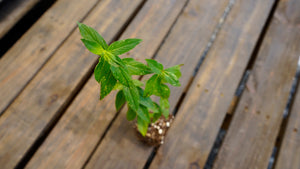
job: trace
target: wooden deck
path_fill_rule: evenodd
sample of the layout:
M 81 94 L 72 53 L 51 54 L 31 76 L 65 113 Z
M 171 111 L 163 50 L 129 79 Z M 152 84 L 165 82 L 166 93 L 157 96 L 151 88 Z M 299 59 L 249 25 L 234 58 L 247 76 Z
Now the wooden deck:
M 117 168 L 140 169 L 144 168 L 179 169 L 186 168 L 265 169 L 269 168 L 282 169 L 300 169 L 300 89 L 291 92 L 292 86 L 298 86 L 300 70 L 297 66 L 300 50 L 300 0 L 225 0 L 219 1 L 203 0 L 89 0 L 57 0 L 0 59 L 0 169 L 23 168 L 41 169 L 46 168 L 64 169 L 91 168 Z M 110 43 L 115 40 L 129 38 L 140 38 L 144 41 L 125 57 L 133 57 L 142 62 L 148 58 L 154 58 L 168 67 L 177 64 L 184 64 L 182 70 L 181 87 L 171 88 L 170 109 L 177 116 L 168 133 L 164 144 L 156 148 L 144 145 L 137 138 L 131 124 L 126 119 L 126 109 L 116 113 L 114 102 L 116 92 L 106 97 L 103 101 L 99 101 L 99 86 L 92 75 L 98 57 L 89 52 L 80 41 L 80 35 L 75 21 L 82 22 L 96 29 Z M 13 26 L 12 22 L 0 18 L 0 39 Z M 38 0 L 26 0 L 30 5 L 19 6 L 20 12 L 15 22 L 35 4 Z M 221 132 L 225 133 L 221 140 L 219 138 Z M 0 17 L 5 15 L 1 10 Z

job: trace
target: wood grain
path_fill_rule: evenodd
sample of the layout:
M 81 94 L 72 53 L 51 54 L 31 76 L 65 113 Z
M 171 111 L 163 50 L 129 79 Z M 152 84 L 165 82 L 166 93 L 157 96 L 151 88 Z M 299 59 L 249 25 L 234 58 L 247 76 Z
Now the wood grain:
M 33 8 L 33 6 L 39 2 L 39 0 L 13 0 L 15 1 L 11 1 L 4 4 L 1 4 L 0 9 L 0 39 L 20 20 L 25 14 Z
M 81 168 L 92 152 L 111 121 L 116 114 L 114 103 L 115 93 L 106 97 L 104 100 L 99 101 L 99 86 L 93 76 L 92 76 L 65 113 L 46 140 L 33 157 L 26 168 L 68 168 L 72 169 Z M 122 35 L 120 39 L 123 39 L 131 37 L 144 39 L 142 43 L 130 52 L 130 56 L 140 59 L 151 58 L 163 40 L 179 12 L 183 7 L 185 1 L 179 0 L 165 0 L 163 1 L 147 1 L 134 19 Z
M 287 128 L 286 128 L 282 144 L 279 151 L 279 155 L 276 164 L 276 169 L 300 169 L 300 117 L 300 91 L 299 93 L 300 86 L 298 86 L 298 93 L 295 98 L 295 102 L 293 103 L 293 107 L 289 118 Z
M 62 113 L 61 111 L 71 99 L 77 89 L 98 58 L 85 49 L 80 40 L 81 37 L 77 29 L 63 44 L 47 63 L 16 99 L 13 103 L 0 118 L 0 164 L 1 168 L 13 168 L 19 161 L 30 147 L 40 136 L 47 127 Z M 102 0 L 93 10 L 84 22 L 96 29 L 109 41 L 117 34 L 142 1 L 140 0 L 126 0 L 122 1 L 114 0 Z
M 150 167 L 151 168 L 170 168 L 174 169 L 191 168 L 203 168 L 216 138 L 232 99 L 238 86 L 256 43 L 258 39 L 268 15 L 274 2 L 273 0 L 264 1 L 256 0 L 252 1 L 240 0 L 235 2 L 212 48 L 209 52 L 207 57 L 200 68 L 178 112 L 174 123 L 167 136 L 164 144 L 159 149 Z
M 99 0 L 91 0 L 87 1 L 77 0 L 58 0 L 39 19 L 14 45 L 0 60 L 0 116 L 22 90 L 36 74 L 37 72 L 53 54 L 61 44 L 70 34 L 76 26 L 76 21 L 81 21 L 84 17 Z M 73 10 L 75 9 L 81 9 L 79 10 Z
M 254 67 L 246 85 L 246 90 L 244 91 L 229 128 L 215 165 L 214 168 L 225 168 L 238 169 L 243 168 L 247 169 L 260 168 L 267 168 L 278 133 L 282 122 L 283 114 L 287 101 L 293 78 L 295 74 L 297 66 L 297 62 L 300 51 L 300 45 L 299 20 L 296 22 L 295 18 L 300 18 L 300 13 L 298 8 L 292 8 L 295 10 L 289 11 L 288 5 L 295 4 L 296 0 L 288 0 L 286 1 L 280 1 L 277 9 L 266 34 L 256 60 Z
M 215 27 L 218 23 L 228 2 L 229 1 L 224 1 L 220 2 L 207 0 L 190 0 L 183 12 L 178 19 L 168 36 L 158 52 L 155 59 L 162 63 L 167 67 L 182 63 L 186 64 L 182 68 L 181 88 L 172 88 L 172 93 L 170 97 L 171 107 L 171 113 L 175 108 L 175 106 L 188 84 L 191 77 L 193 76 L 194 70 L 210 38 Z M 126 119 L 126 109 L 123 109 L 109 130 L 98 148 L 85 168 L 128 168 L 132 169 L 137 168 L 143 168 L 147 160 L 153 149 L 141 143 L 135 135 L 135 131 L 130 123 Z

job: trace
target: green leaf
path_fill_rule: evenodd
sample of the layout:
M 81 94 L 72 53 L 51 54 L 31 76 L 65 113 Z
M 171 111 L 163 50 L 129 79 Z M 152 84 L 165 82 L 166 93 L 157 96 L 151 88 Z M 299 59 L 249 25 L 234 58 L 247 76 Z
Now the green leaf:
M 157 110 L 152 113 L 157 114 L 158 113 L 159 114 L 160 113 L 161 115 L 162 110 L 161 112 L 161 107 L 155 102 L 153 102 L 156 108 L 155 109 Z
M 134 111 L 138 111 L 139 107 L 139 94 L 137 88 L 134 86 L 128 87 L 124 86 L 123 91 L 125 98 L 128 103 L 128 106 L 134 110 Z
M 133 111 L 129 106 L 126 116 L 127 120 L 130 121 L 134 120 L 136 116 L 137 115 L 135 111 Z
M 149 123 L 150 123 L 150 121 L 149 112 L 147 108 L 141 105 L 140 106 L 137 112 L 137 116 L 141 118 L 145 121 Z
M 132 49 L 142 41 L 141 39 L 126 39 L 124 40 L 116 41 L 111 44 L 108 48 L 107 51 L 108 51 L 115 55 L 120 55 L 129 51 Z
M 138 129 L 140 133 L 144 136 L 146 135 L 148 128 L 149 123 L 148 123 L 141 118 L 139 116 L 137 119 Z
M 118 112 L 124 104 L 125 104 L 126 100 L 122 90 L 121 90 L 117 93 L 115 103 L 115 105 Z
M 103 49 L 107 49 L 108 47 L 108 46 L 104 39 L 97 31 L 90 27 L 84 24 L 77 22 L 80 32 L 83 38 L 84 39 L 89 41 L 93 41 L 98 43 Z
M 142 88 L 138 87 L 139 92 L 140 96 L 140 104 L 146 107 L 154 112 L 158 112 L 157 107 L 155 104 L 156 103 L 152 101 L 150 97 L 146 97 L 142 96 L 144 95 L 144 92 Z
M 128 73 L 129 72 L 124 69 L 124 68 L 117 66 L 111 66 L 110 68 L 113 73 L 114 77 L 122 84 L 123 84 L 123 85 L 128 87 L 133 86 L 132 78 L 131 77 Z
M 166 85 L 161 83 L 157 88 L 157 93 L 155 93 L 155 95 L 160 96 L 163 98 L 169 98 L 170 94 L 170 88 Z
M 81 40 L 89 51 L 97 55 L 101 55 L 103 53 L 103 49 L 100 44 L 97 43 L 97 42 L 84 39 L 81 39 Z
M 100 100 L 101 100 L 112 91 L 117 82 L 117 81 L 114 77 L 111 71 L 107 74 L 106 74 L 104 78 L 102 78 L 101 83 Z
M 158 111 L 153 113 L 151 114 L 153 114 L 152 117 L 152 123 L 153 123 L 159 119 L 161 117 L 162 113 L 161 107 L 156 103 L 154 103 L 157 108 Z
M 138 87 L 144 86 L 144 82 L 143 84 L 141 81 L 134 79 L 133 80 L 133 84 Z
M 137 61 L 132 58 L 125 58 L 121 60 L 123 61 L 123 62 L 126 66 L 128 70 L 131 75 L 144 75 L 152 73 L 151 69 L 149 67 L 142 63 Z
M 150 120 L 151 119 L 153 119 L 153 114 L 155 113 L 149 113 Z
M 119 82 L 117 82 L 113 89 L 114 90 L 123 90 L 124 86 Z
M 169 102 L 167 98 L 161 98 L 160 101 L 160 105 L 162 110 L 162 114 L 164 115 L 166 119 L 169 117 L 169 110 L 170 106 Z
M 154 75 L 150 78 L 147 80 L 144 92 L 144 97 L 148 97 L 152 95 L 157 91 L 155 91 L 156 89 L 156 85 L 158 85 L 160 80 L 160 79 L 159 75 L 156 74 Z
M 182 65 L 183 67 L 183 64 L 179 64 L 181 65 L 178 65 L 165 69 L 165 72 L 169 72 L 175 74 L 178 79 L 181 77 L 181 71 L 180 70 Z
M 150 68 L 154 73 L 158 74 L 162 73 L 163 69 L 163 65 L 160 63 L 152 59 L 146 59 L 147 62 Z
M 113 54 L 107 51 L 106 50 L 103 54 L 107 59 L 110 65 L 111 64 L 113 66 L 118 67 L 120 66 L 124 68 L 126 67 L 121 58 L 116 55 Z
M 164 71 L 166 72 L 163 72 L 164 81 L 174 86 L 180 86 L 180 84 L 179 80 L 176 75 L 170 72 Z
M 161 79 L 160 75 L 155 74 L 149 79 L 148 80 L 146 83 L 144 94 L 144 97 L 148 97 L 152 95 L 154 95 L 159 96 L 164 98 L 168 98 L 170 94 L 170 90 L 168 86 L 162 83 L 161 84 Z
M 94 76 L 97 82 L 100 83 L 103 78 L 108 74 L 111 72 L 110 67 L 110 66 L 106 60 L 102 57 L 100 57 L 99 62 L 96 66 L 94 70 Z
M 155 106 L 153 101 L 152 101 L 150 97 L 146 97 L 140 96 L 140 104 L 146 107 L 154 112 L 157 112 L 158 111 L 156 106 Z

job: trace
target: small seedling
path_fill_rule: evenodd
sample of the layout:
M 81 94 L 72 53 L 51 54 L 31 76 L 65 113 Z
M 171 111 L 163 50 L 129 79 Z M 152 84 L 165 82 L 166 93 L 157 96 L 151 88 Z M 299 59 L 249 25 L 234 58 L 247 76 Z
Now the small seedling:
M 131 121 L 137 118 L 137 126 L 140 133 L 144 136 L 147 132 L 148 127 L 150 123 L 153 123 L 163 115 L 167 119 L 169 116 L 169 103 L 168 99 L 170 95 L 170 88 L 165 84 L 168 83 L 174 86 L 180 86 L 179 79 L 181 75 L 180 69 L 181 65 L 178 65 L 165 69 L 161 63 L 151 59 L 146 59 L 148 66 L 131 58 L 124 58 L 122 59 L 118 56 L 131 50 L 143 40 L 139 39 L 127 39 L 113 42 L 112 44 L 108 45 L 102 36 L 92 28 L 79 22 L 78 24 L 79 29 L 82 36 L 82 41 L 88 50 L 93 53 L 100 56 L 99 61 L 94 70 L 94 75 L 96 80 L 100 86 L 100 100 L 106 97 L 113 89 L 118 91 L 116 96 L 115 105 L 118 112 L 126 102 L 128 106 L 127 119 Z M 145 75 L 147 74 L 153 74 L 146 82 L 144 89 L 143 90 L 144 82 L 132 78 L 132 75 Z M 149 97 L 153 95 L 158 96 L 160 99 L 159 103 L 155 102 Z

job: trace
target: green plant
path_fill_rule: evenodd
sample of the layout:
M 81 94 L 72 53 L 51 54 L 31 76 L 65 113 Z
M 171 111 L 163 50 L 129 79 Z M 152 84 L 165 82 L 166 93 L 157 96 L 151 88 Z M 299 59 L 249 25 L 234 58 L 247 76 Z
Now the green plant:
M 115 105 L 117 110 L 120 110 L 127 101 L 128 106 L 127 117 L 129 121 L 134 120 L 137 116 L 138 129 L 143 136 L 146 134 L 149 123 L 154 122 L 163 115 L 168 119 L 169 113 L 169 103 L 168 99 L 170 95 L 170 90 L 166 83 L 168 83 L 174 86 L 180 86 L 179 79 L 181 75 L 180 68 L 183 65 L 178 65 L 165 69 L 161 63 L 151 59 L 146 59 L 148 66 L 131 58 L 124 58 L 122 59 L 118 56 L 131 50 L 143 40 L 139 39 L 127 39 L 113 42 L 111 45 L 108 45 L 101 35 L 97 33 L 94 29 L 81 23 L 77 23 L 82 37 L 82 41 L 89 51 L 97 55 L 101 56 L 97 65 L 94 70 L 94 75 L 96 80 L 100 85 L 100 101 L 113 90 L 117 90 L 118 92 L 116 96 Z M 141 88 L 144 86 L 143 82 L 132 78 L 131 75 L 145 75 L 147 74 L 153 74 L 146 82 L 145 89 Z M 149 97 L 153 95 L 160 97 L 159 105 Z

